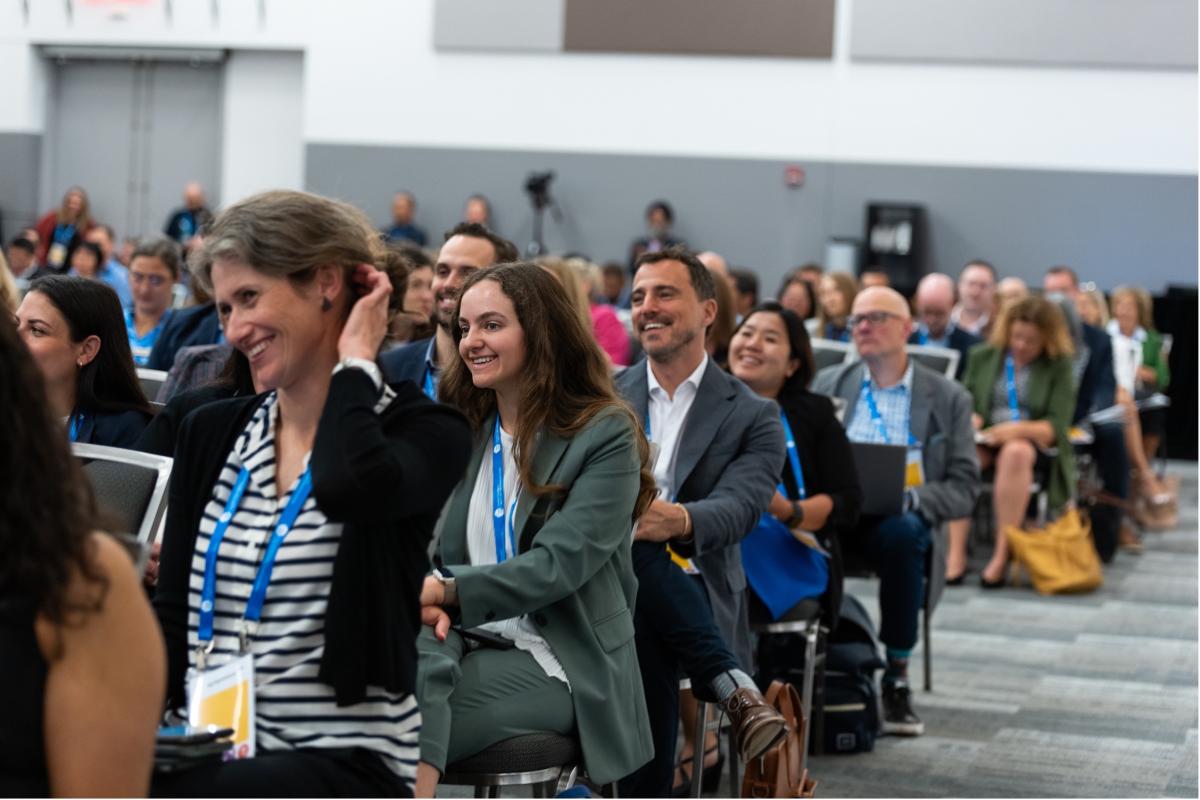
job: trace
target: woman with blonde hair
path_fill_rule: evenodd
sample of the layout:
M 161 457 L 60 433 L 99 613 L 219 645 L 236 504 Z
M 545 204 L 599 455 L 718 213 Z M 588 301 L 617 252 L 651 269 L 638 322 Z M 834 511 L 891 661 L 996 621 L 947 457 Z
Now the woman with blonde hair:
M 1051 509 L 1060 508 L 1070 500 L 1076 480 L 1074 454 L 1067 435 L 1077 400 L 1072 368 L 1073 345 L 1061 310 L 1050 301 L 1032 295 L 1004 305 L 988 342 L 971 350 L 962 382 L 973 397 L 973 422 L 978 434 L 977 451 L 981 468 L 995 467 L 993 502 L 995 518 L 995 549 L 980 578 L 985 589 L 1002 586 L 1008 559 L 1006 528 L 1023 523 L 1037 461 L 1047 458 L 1045 451 L 1055 446 L 1058 452 L 1049 466 L 1048 492 Z
M 1075 299 L 1076 309 L 1082 322 L 1097 328 L 1104 329 L 1110 320 L 1108 304 L 1103 293 L 1093 283 L 1085 283 L 1081 288 Z
M 11 312 L 15 312 L 20 302 L 20 294 L 17 288 L 14 276 L 2 251 L 0 251 L 0 306 Z
M 87 194 L 82 187 L 72 186 L 65 193 L 60 207 L 48 212 L 37 222 L 35 229 L 39 237 L 36 261 L 47 271 L 53 273 L 63 273 L 69 264 L 72 252 L 94 225 L 90 212 Z
M 618 366 L 627 366 L 629 362 L 629 334 L 611 306 L 594 302 L 592 298 L 593 288 L 592 271 L 599 272 L 598 267 L 581 258 L 564 259 L 553 256 L 539 257 L 535 262 L 551 273 L 564 288 L 569 303 L 581 311 L 581 317 L 594 334 L 597 342 L 612 364 Z
M 846 321 L 849 315 L 859 288 L 857 280 L 849 273 L 841 272 L 830 272 L 821 277 L 818 288 L 818 326 L 816 338 L 845 342 L 851 341 L 851 333 Z

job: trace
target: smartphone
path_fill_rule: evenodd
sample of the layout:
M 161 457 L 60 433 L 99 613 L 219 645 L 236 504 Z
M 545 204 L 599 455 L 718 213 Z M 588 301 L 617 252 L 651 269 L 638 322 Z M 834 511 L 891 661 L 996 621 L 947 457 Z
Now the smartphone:
M 157 744 L 184 745 L 205 744 L 231 736 L 235 732 L 230 728 L 220 728 L 215 726 L 197 727 L 185 725 L 159 727 L 157 734 Z
M 502 650 L 512 650 L 515 646 L 515 642 L 508 638 L 490 631 L 478 628 L 460 628 L 459 633 L 465 638 L 474 642 L 479 646 Z

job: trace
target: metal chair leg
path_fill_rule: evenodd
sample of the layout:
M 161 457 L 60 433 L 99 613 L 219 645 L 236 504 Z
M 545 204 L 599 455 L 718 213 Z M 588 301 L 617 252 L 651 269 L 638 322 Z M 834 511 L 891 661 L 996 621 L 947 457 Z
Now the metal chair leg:
M 697 700 L 696 719 L 694 731 L 691 778 L 691 791 L 689 796 L 695 798 L 701 797 L 706 749 L 707 719 L 707 703 Z
M 728 761 L 730 772 L 730 781 L 729 796 L 737 796 L 740 791 L 740 757 L 736 745 L 733 726 L 731 724 L 728 729 L 726 738 L 728 754 Z
M 807 765 L 808 750 L 810 737 L 817 652 L 820 622 L 818 618 L 808 621 L 805 631 L 805 654 L 801 702 L 804 728 L 801 741 L 801 775 Z
M 931 639 L 930 633 L 931 629 L 930 617 L 931 617 L 930 611 L 927 607 L 922 614 L 923 657 L 924 679 L 924 688 L 926 692 L 932 692 L 932 672 Z

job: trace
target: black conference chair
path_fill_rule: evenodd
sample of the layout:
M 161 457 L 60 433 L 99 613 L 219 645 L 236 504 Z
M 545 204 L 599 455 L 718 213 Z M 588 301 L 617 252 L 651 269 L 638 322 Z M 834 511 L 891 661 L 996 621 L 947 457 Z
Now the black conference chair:
M 165 519 L 167 503 L 167 491 L 173 459 L 129 450 L 90 444 L 72 443 L 72 452 L 81 462 L 91 482 L 101 511 L 113 519 L 120 529 L 116 532 L 131 534 L 142 546 L 149 546 L 157 539 Z
M 574 785 L 580 777 L 582 770 L 582 754 L 576 737 L 547 732 L 519 736 L 501 741 L 476 754 L 448 765 L 441 779 L 441 784 L 474 787 L 474 796 L 478 798 L 499 798 L 501 786 L 530 786 L 534 797 L 552 797 Z M 617 784 L 613 783 L 606 787 L 607 796 L 617 798 Z

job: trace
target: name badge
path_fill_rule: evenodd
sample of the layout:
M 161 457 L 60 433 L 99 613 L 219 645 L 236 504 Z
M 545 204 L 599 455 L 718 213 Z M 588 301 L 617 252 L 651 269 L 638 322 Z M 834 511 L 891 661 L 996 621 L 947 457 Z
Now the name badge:
M 238 656 L 226 664 L 216 668 L 192 670 L 189 676 L 188 695 L 188 724 L 203 729 L 207 726 L 233 729 L 232 747 L 224 756 L 227 760 L 249 758 L 255 756 L 255 702 L 253 657 L 247 653 Z
M 925 482 L 923 466 L 922 451 L 918 448 L 909 448 L 906 453 L 905 488 L 913 488 L 922 486 Z
M 61 266 L 65 263 L 67 251 L 66 246 L 55 241 L 51 246 L 48 252 L 47 259 L 47 263 L 52 266 L 57 267 Z

